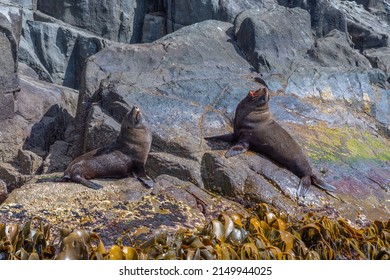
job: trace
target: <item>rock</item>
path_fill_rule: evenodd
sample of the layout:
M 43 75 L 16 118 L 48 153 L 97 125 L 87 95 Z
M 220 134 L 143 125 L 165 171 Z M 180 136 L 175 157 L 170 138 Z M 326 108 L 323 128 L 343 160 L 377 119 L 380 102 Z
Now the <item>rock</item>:
M 184 26 L 187 26 L 196 23 L 215 18 L 216 11 L 218 5 L 216 0 L 203 0 L 199 1 L 193 0 L 185 0 L 181 1 L 171 0 L 167 0 L 165 6 L 166 4 L 167 18 L 167 29 L 168 33 L 174 32 Z
M 0 178 L 0 204 L 8 197 L 8 193 L 6 183 L 2 180 Z
M 0 207 L 0 223 L 21 223 L 29 221 L 33 217 L 39 216 L 46 223 L 50 223 L 54 236 L 58 238 L 60 229 L 69 228 L 82 228 L 99 234 L 105 244 L 112 244 L 123 235 L 129 234 L 136 239 L 151 237 L 158 229 L 173 230 L 184 228 L 195 229 L 203 225 L 207 221 L 218 216 L 221 211 L 228 213 L 238 213 L 246 217 L 247 213 L 243 207 L 229 200 L 213 195 L 206 191 L 202 190 L 188 182 L 184 182 L 169 176 L 161 176 L 155 179 L 156 185 L 153 191 L 146 189 L 138 180 L 131 178 L 112 181 L 99 181 L 105 188 L 95 191 L 74 183 L 53 183 L 27 184 L 11 193 L 4 203 Z
M 388 90 L 384 89 L 382 85 L 386 82 L 386 77 L 382 71 L 377 71 L 377 69 L 367 70 L 362 69 L 340 70 L 331 67 L 315 68 L 310 69 L 301 67 L 297 69 L 289 78 L 285 90 L 286 93 L 296 95 L 305 98 L 317 98 L 327 101 L 334 101 L 338 100 L 360 112 L 364 112 L 375 118 L 377 129 L 385 131 L 385 135 L 389 136 L 387 129 L 390 123 L 388 95 Z
M 372 48 L 389 47 L 390 27 L 386 22 L 380 21 L 374 16 L 363 8 L 363 7 L 356 4 L 356 2 L 342 1 L 334 3 L 336 7 L 345 14 L 347 21 L 347 25 L 349 34 L 352 38 L 353 43 L 357 49 L 362 50 Z
M 371 13 L 386 21 L 389 25 L 390 23 L 390 4 L 388 1 L 384 0 L 371 1 L 371 0 L 352 0 L 357 3 L 363 5 L 363 7 Z M 353 1 L 351 0 L 349 0 L 347 1 Z
M 327 67 L 332 67 L 345 68 L 347 69 L 359 67 L 362 68 L 370 68 L 371 66 L 370 61 L 356 50 L 352 48 L 348 40 L 346 34 L 336 29 L 328 33 L 326 36 L 325 36 L 316 40 L 315 44 L 312 49 L 308 51 L 311 59 L 317 62 L 322 66 Z
M 347 33 L 347 25 L 345 16 L 343 12 L 338 9 L 334 2 L 339 0 L 332 1 L 326 0 L 309 1 L 301 0 L 276 0 L 280 5 L 291 8 L 299 7 L 308 11 L 310 15 L 311 21 L 311 26 L 314 32 L 315 36 L 319 38 L 325 36 L 331 31 L 335 29 L 345 33 Z
M 73 117 L 76 111 L 77 93 L 70 89 L 42 82 L 26 76 L 20 75 L 20 86 L 21 90 L 15 94 L 15 103 L 16 113 L 14 118 L 0 121 L 1 132 L 0 143 L 0 162 L 3 162 L 7 165 L 4 172 L 8 173 L 6 183 L 14 188 L 19 186 L 24 182 L 22 174 L 27 175 L 32 175 L 38 170 L 41 163 L 40 157 L 45 157 L 49 151 L 50 146 L 57 140 L 72 140 L 69 129 L 72 125 Z
M 38 0 L 11 0 L 10 2 L 17 4 L 26 9 L 32 10 L 36 10 L 37 8 L 37 4 Z
M 228 22 L 233 23 L 237 15 L 246 10 L 253 9 L 273 8 L 277 5 L 277 0 L 250 0 L 244 1 L 224 0 L 220 0 L 218 4 L 217 14 L 216 19 Z
M 94 105 L 88 116 L 87 121 L 89 125 L 87 131 L 85 141 L 85 150 L 88 151 L 110 144 L 119 134 L 120 129 L 122 120 L 118 122 L 114 119 L 108 115 L 102 112 L 102 110 L 98 105 Z
M 363 52 L 363 55 L 367 57 L 373 67 L 377 68 L 385 72 L 387 77 L 387 80 L 390 84 L 390 47 L 384 47 L 382 48 L 372 49 L 368 49 Z
M 72 159 L 70 152 L 70 147 L 71 145 L 67 142 L 61 140 L 55 141 L 54 144 L 50 146 L 50 149 L 48 154 L 43 163 L 43 172 L 44 174 L 57 172 L 63 172 L 71 161 Z
M 6 4 L 0 3 L 0 31 L 2 36 L 0 36 L 0 51 L 1 55 L 0 62 L 2 66 L 0 69 L 0 121 L 7 119 L 12 119 L 14 116 L 14 100 L 13 93 L 19 90 L 19 84 L 17 78 L 17 60 L 18 46 L 21 33 L 22 16 L 19 8 Z
M 39 76 L 32 68 L 25 64 L 19 62 L 18 65 L 18 75 L 26 76 L 37 80 L 39 79 Z
M 238 45 L 245 54 L 246 58 L 251 62 L 257 71 L 262 73 L 271 72 L 282 73 L 284 74 L 294 70 L 296 64 L 299 64 L 300 60 L 314 42 L 312 35 L 310 24 L 310 16 L 307 11 L 297 8 L 291 9 L 282 7 L 278 7 L 274 9 L 264 10 L 249 10 L 242 13 L 238 16 L 235 22 L 235 26 L 237 41 Z
M 42 167 L 42 162 L 43 164 L 42 158 L 30 151 L 20 150 L 18 152 L 17 159 L 19 167 L 19 172 L 25 175 L 32 175 L 36 174 L 38 170 Z
M 64 1 L 55 0 L 51 1 L 39 1 L 37 6 L 38 10 L 73 26 L 84 29 L 100 37 L 115 41 L 126 43 L 131 43 L 140 42 L 142 26 L 144 15 L 144 1 L 139 1 L 135 0 L 127 1 L 104 2 L 95 0 L 89 1 L 85 0 L 79 1 L 68 0 Z
M 5 183 L 7 187 L 8 193 L 11 193 L 11 191 L 27 182 L 29 178 L 29 176 L 21 175 L 15 167 L 8 163 L 4 163 L 0 162 L 0 177 Z
M 22 41 L 21 48 L 20 60 L 31 67 L 39 74 L 41 79 L 69 87 L 79 89 L 80 77 L 85 60 L 91 55 L 97 52 L 106 46 L 107 40 L 94 36 L 65 25 L 57 21 L 53 22 L 33 21 L 27 20 L 24 28 L 25 36 Z
M 319 54 L 334 53 L 338 47 L 347 52 L 339 59 L 350 65 L 335 61 L 334 65 L 325 67 L 303 54 L 297 59 L 303 63 L 295 65 L 294 71 L 289 77 L 278 74 L 262 76 L 273 91 L 270 106 L 276 120 L 282 124 L 303 147 L 316 173 L 337 188 L 335 199 L 312 186 L 304 206 L 299 206 L 295 198 L 298 178 L 260 155 L 249 153 L 226 160 L 223 155 L 229 144 L 206 142 L 203 137 L 232 132 L 231 124 L 237 104 L 247 93 L 249 89 L 258 87 L 259 74 L 253 72 L 253 67 L 247 62 L 234 41 L 234 25 L 216 21 L 206 21 L 185 27 L 150 44 L 139 44 L 107 48 L 88 59 L 79 98 L 80 105 L 76 115 L 76 135 L 84 135 L 76 143 L 94 143 L 90 139 L 100 139 L 99 129 L 89 130 L 99 124 L 103 127 L 102 139 L 106 138 L 107 131 L 116 131 L 115 127 L 121 120 L 130 106 L 139 105 L 153 132 L 152 150 L 146 165 L 147 172 L 153 179 L 165 174 L 221 194 L 244 205 L 261 202 L 266 202 L 292 214 L 302 211 L 331 211 L 354 221 L 357 211 L 364 211 L 369 219 L 388 216 L 389 210 L 384 204 L 390 171 L 386 166 L 389 159 L 389 141 L 381 131 L 389 122 L 386 101 L 387 91 L 380 86 L 379 69 L 365 69 L 364 58 L 352 49 L 342 33 L 335 31 L 319 40 Z M 361 67 L 352 64 L 356 61 L 361 61 Z M 348 196 L 351 191 L 357 194 L 352 197 Z M 307 15 L 306 11 L 296 10 L 300 13 Z M 372 203 L 379 206 L 373 210 Z M 324 58 L 324 63 L 332 63 Z
M 147 43 L 152 42 L 162 37 L 167 34 L 166 27 L 166 22 L 165 15 L 155 14 L 146 14 L 144 20 L 142 31 L 142 38 L 141 42 L 143 43 Z

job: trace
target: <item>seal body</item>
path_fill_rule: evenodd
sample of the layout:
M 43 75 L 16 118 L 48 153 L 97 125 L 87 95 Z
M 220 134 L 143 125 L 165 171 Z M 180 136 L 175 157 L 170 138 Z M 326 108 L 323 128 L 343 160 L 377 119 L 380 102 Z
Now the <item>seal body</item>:
M 308 161 L 301 148 L 288 132 L 284 129 L 273 119 L 269 109 L 269 92 L 267 86 L 262 86 L 256 91 L 250 91 L 246 97 L 239 103 L 236 109 L 234 120 L 234 133 L 206 138 L 208 140 L 220 140 L 237 143 L 229 149 L 225 155 L 227 157 L 231 157 L 247 151 L 249 149 L 264 155 L 288 169 L 301 179 L 297 192 L 299 197 L 304 197 L 311 183 L 327 191 L 333 191 L 335 188 L 319 179 L 317 176 L 313 175 L 312 169 Z
M 150 150 L 152 139 L 152 134 L 141 114 L 139 107 L 133 107 L 131 111 L 127 113 L 121 124 L 121 130 L 119 135 L 115 141 L 109 145 L 91 151 L 73 160 L 64 172 L 63 180 L 68 180 L 73 181 L 94 189 L 100 189 L 102 186 L 89 180 L 96 178 L 117 178 L 126 177 L 131 175 L 137 178 L 149 187 L 153 187 L 153 180 L 146 175 L 145 168 L 145 164 Z

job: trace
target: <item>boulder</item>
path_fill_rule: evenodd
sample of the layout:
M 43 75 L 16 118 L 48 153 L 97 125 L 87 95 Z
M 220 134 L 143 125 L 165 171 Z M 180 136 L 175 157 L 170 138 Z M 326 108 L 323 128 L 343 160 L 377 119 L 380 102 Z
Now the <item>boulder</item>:
M 277 0 L 250 0 L 244 1 L 224 0 L 220 0 L 218 3 L 217 14 L 216 19 L 228 22 L 233 23 L 237 15 L 246 10 L 253 9 L 274 8 L 277 4 Z
M 385 72 L 387 77 L 387 81 L 390 83 L 390 47 L 385 47 L 381 48 L 371 49 L 364 50 L 363 54 L 370 62 L 372 66 L 381 70 Z
M 5 164 L 2 168 L 2 174 L 7 177 L 0 176 L 7 184 L 8 188 L 15 188 L 21 186 L 29 177 L 37 172 L 41 168 L 42 160 L 49 152 L 49 148 L 55 141 L 60 140 L 71 142 L 73 135 L 69 135 L 69 129 L 71 128 L 76 109 L 77 96 L 77 92 L 70 89 L 43 82 L 30 77 L 20 75 L 20 91 L 15 94 L 15 105 L 16 113 L 14 118 L 0 121 L 1 132 L 0 143 L 0 160 Z
M 270 107 L 275 118 L 301 145 L 312 164 L 314 172 L 338 188 L 333 197 L 312 186 L 303 206 L 297 203 L 295 195 L 299 180 L 295 175 L 258 154 L 249 152 L 241 156 L 225 159 L 223 154 L 230 145 L 225 143 L 213 143 L 203 140 L 205 136 L 224 134 L 232 131 L 232 121 L 237 104 L 250 90 L 258 87 L 259 76 L 235 43 L 233 24 L 216 21 L 205 21 L 200 23 L 185 27 L 152 43 L 106 48 L 88 59 L 79 98 L 79 105 L 76 116 L 76 131 L 79 154 L 94 148 L 100 139 L 113 138 L 124 115 L 131 106 L 138 105 L 149 123 L 153 134 L 152 150 L 146 165 L 147 172 L 153 179 L 165 174 L 223 195 L 244 205 L 261 202 L 267 202 L 292 215 L 302 211 L 316 211 L 341 215 L 355 222 L 359 211 L 363 211 L 370 219 L 387 217 L 390 211 L 385 202 L 389 183 L 388 161 L 390 154 L 388 137 L 381 129 L 389 123 L 386 101 L 387 92 L 375 78 L 381 76 L 370 72 L 378 69 L 367 70 L 364 58 L 352 49 L 341 33 L 336 31 L 320 42 L 319 53 L 325 53 L 327 48 L 339 46 L 348 52 L 342 60 L 351 61 L 351 66 L 323 66 L 304 55 L 298 57 L 303 63 L 294 68 L 294 72 L 288 77 L 279 74 L 262 76 L 272 90 Z M 275 12 L 297 13 L 308 15 L 304 10 L 281 8 Z M 362 62 L 361 67 L 352 66 L 354 59 Z M 309 65 L 314 68 L 303 67 Z
M 292 9 L 283 7 L 278 7 L 273 9 L 247 10 L 239 15 L 235 22 L 235 26 L 237 41 L 238 45 L 245 54 L 246 58 L 250 61 L 258 72 L 265 73 L 279 73 L 286 74 L 294 70 L 297 64 L 299 64 L 307 50 L 311 48 L 314 42 L 311 29 L 310 20 L 310 16 L 307 11 L 297 8 Z
M 389 47 L 390 28 L 387 22 L 378 20 L 378 18 L 366 10 L 360 5 L 356 4 L 356 2 L 345 1 L 341 1 L 334 4 L 339 10 L 343 12 L 346 17 L 347 21 L 348 32 L 351 37 L 356 49 L 363 50 L 372 48 Z
M 110 2 L 97 0 L 90 1 L 84 0 L 80 1 L 68 0 L 63 1 L 57 0 L 51 1 L 38 1 L 37 9 L 42 12 L 71 25 L 88 31 L 92 33 L 96 36 L 102 37 L 110 40 L 128 43 L 140 42 L 141 36 L 142 26 L 145 10 L 144 1 L 132 0 Z
M 109 42 L 104 39 L 76 29 L 57 20 L 50 20 L 50 18 L 41 14 L 34 13 L 34 20 L 26 20 L 24 26 L 24 37 L 21 42 L 19 59 L 37 72 L 42 80 L 77 89 L 79 88 L 80 76 L 86 59 L 106 46 Z
M 3 180 L 0 179 L 0 205 L 8 196 L 8 192 L 6 184 Z
M 36 10 L 37 8 L 37 4 L 38 0 L 11 0 L 9 1 L 15 4 L 19 5 L 24 8 L 27 9 L 32 10 Z
M 186 26 L 206 20 L 214 19 L 216 15 L 216 11 L 218 6 L 218 1 L 216 0 L 176 0 L 169 0 L 165 2 L 167 15 L 167 30 L 169 34 L 175 31 L 184 26 Z
M 71 146 L 71 144 L 62 140 L 56 140 L 50 147 L 50 149 L 43 163 L 43 169 L 42 173 L 46 174 L 47 173 L 61 172 L 64 171 L 72 159 L 71 155 L 69 151 Z
M 378 0 L 374 1 L 370 0 L 352 0 L 358 4 L 363 5 L 364 8 L 372 14 L 375 15 L 390 24 L 390 4 L 388 1 L 384 0 Z M 353 1 L 351 0 L 347 0 L 351 2 Z
M 30 183 L 12 192 L 0 207 L 0 223 L 8 224 L 29 222 L 33 217 L 40 217 L 45 224 L 50 224 L 54 239 L 60 238 L 60 230 L 64 229 L 83 228 L 89 231 L 99 234 L 105 244 L 113 244 L 119 238 L 128 235 L 135 241 L 152 237 L 158 229 L 171 231 L 185 228 L 194 230 L 204 225 L 206 221 L 216 218 L 222 212 L 229 214 L 236 213 L 244 217 L 248 214 L 244 208 L 235 202 L 216 196 L 189 183 L 181 181 L 173 177 L 164 175 L 156 178 L 156 185 L 153 190 L 147 189 L 136 179 L 130 178 L 113 181 L 98 181 L 105 187 L 97 192 L 75 183 L 42 183 L 38 184 Z
M 166 27 L 166 19 L 164 14 L 146 14 L 145 16 L 143 25 L 142 30 L 142 38 L 141 42 L 144 43 L 149 43 L 154 41 L 162 37 L 167 34 Z
M 14 104 L 14 98 L 13 93 L 19 90 L 19 84 L 17 78 L 17 62 L 18 46 L 21 33 L 22 19 L 21 10 L 17 7 L 1 3 L 0 4 L 0 36 L 0 51 L 1 55 L 0 62 L 2 66 L 0 70 L 0 121 L 13 118 L 15 109 Z
M 335 29 L 326 35 L 316 40 L 314 45 L 308 52 L 311 59 L 317 62 L 322 66 L 327 67 L 334 67 L 350 69 L 351 68 L 365 68 L 369 69 L 371 66 L 370 61 L 358 51 L 352 48 L 349 40 L 347 40 L 347 34 L 336 29 Z
M 35 175 L 39 170 L 42 166 L 42 158 L 30 151 L 23 150 L 19 150 L 18 153 L 17 157 L 17 161 L 19 165 L 19 171 L 21 174 L 28 175 Z
M 319 38 L 327 34 L 332 30 L 336 29 L 342 32 L 347 33 L 347 29 L 346 18 L 343 12 L 339 10 L 335 4 L 335 2 L 340 2 L 337 0 L 333 1 L 325 0 L 310 1 L 302 0 L 277 0 L 278 4 L 286 7 L 293 8 L 298 7 L 306 10 L 309 12 L 311 20 L 311 26 L 316 37 Z

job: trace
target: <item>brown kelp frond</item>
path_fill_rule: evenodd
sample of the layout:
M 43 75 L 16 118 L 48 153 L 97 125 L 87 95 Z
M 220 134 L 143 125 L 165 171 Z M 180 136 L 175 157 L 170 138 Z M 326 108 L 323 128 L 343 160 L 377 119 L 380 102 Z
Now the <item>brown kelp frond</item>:
M 141 244 L 134 243 L 131 239 L 126 246 L 122 238 L 129 236 L 122 236 L 113 244 L 107 247 L 97 233 L 90 233 L 83 229 L 63 230 L 60 244 L 56 251 L 50 227 L 44 224 L 40 218 L 35 218 L 21 227 L 17 225 L 8 225 L 0 224 L 0 259 L 18 260 L 41 259 L 140 260 L 156 259 L 161 260 L 183 259 L 188 260 L 211 260 L 215 259 L 232 260 L 244 259 L 251 260 L 263 259 L 268 260 L 283 260 L 344 259 L 390 259 L 390 222 L 375 221 L 366 227 L 356 228 L 346 220 L 341 218 L 336 220 L 310 213 L 306 214 L 298 221 L 292 222 L 287 215 L 280 213 L 265 203 L 257 205 L 250 216 L 245 218 L 238 214 L 230 214 L 222 213 L 215 219 L 211 220 L 200 230 L 189 230 L 181 229 L 175 232 L 156 231 L 154 235 Z

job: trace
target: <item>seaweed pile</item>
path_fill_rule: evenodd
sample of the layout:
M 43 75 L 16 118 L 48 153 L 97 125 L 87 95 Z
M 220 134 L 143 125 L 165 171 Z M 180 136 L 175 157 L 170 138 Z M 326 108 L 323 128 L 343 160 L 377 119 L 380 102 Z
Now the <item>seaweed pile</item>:
M 390 260 L 390 220 L 385 222 L 375 221 L 367 226 L 356 228 L 343 218 L 333 219 L 313 213 L 302 214 L 302 217 L 293 219 L 287 215 L 279 212 L 266 204 L 259 204 L 249 217 L 245 218 L 237 214 L 220 214 L 218 218 L 210 221 L 201 229 L 193 231 L 183 229 L 175 232 L 159 231 L 151 238 L 140 245 L 130 239 L 130 246 L 124 245 L 125 235 L 118 239 L 115 244 L 107 248 L 96 233 L 90 233 L 83 229 L 65 230 L 61 231 L 62 238 L 57 249 L 50 232 L 50 226 L 45 224 L 38 218 L 33 219 L 22 227 L 15 225 L 8 225 L 0 224 L 0 259 L 16 260 L 41 259 L 108 259 L 112 260 L 185 259 L 241 259 L 252 260 L 256 259 L 275 260 L 302 260 L 367 259 L 375 259 Z

